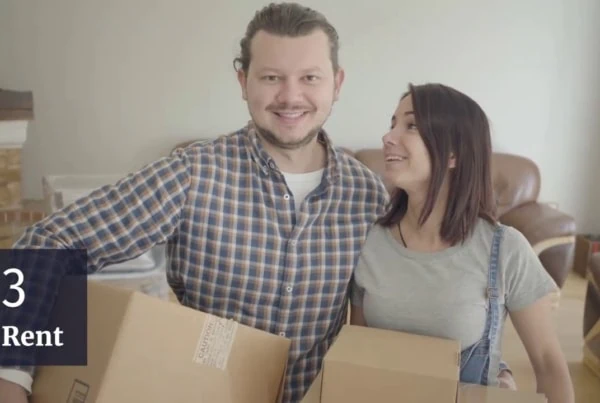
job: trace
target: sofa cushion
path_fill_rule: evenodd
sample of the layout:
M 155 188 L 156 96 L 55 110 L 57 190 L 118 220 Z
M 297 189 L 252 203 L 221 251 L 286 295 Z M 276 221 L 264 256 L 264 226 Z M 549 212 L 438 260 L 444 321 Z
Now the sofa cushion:
M 493 186 L 496 198 L 499 218 L 508 211 L 520 205 L 537 200 L 540 190 L 540 174 L 539 169 L 535 163 L 529 159 L 521 156 L 501 153 L 493 153 L 491 166 Z
M 574 219 L 570 216 L 546 204 L 534 202 L 528 202 L 513 209 L 502 216 L 500 220 L 503 224 L 517 228 L 528 240 L 533 247 L 546 240 L 547 242 L 549 238 L 572 237 L 576 234 L 576 229 Z
M 385 163 L 382 149 L 361 149 L 354 153 L 355 158 L 356 158 L 370 169 L 381 177 L 387 189 L 391 192 L 395 188 L 392 184 L 386 181 L 383 175 L 385 168 Z
M 532 161 L 526 158 L 515 155 L 499 153 L 493 153 L 491 165 L 493 186 L 498 206 L 498 217 L 502 215 L 513 208 L 526 203 L 536 201 L 540 190 L 540 173 L 536 164 Z M 355 152 L 355 157 L 373 171 L 381 176 L 383 174 L 385 165 L 382 149 L 362 149 Z M 395 187 L 383 178 L 386 186 L 390 192 Z

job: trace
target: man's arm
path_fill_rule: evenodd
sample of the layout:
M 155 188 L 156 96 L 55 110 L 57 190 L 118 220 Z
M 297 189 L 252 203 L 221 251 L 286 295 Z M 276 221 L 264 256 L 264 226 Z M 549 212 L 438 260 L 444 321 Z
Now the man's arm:
M 2 397 L 2 391 L 7 390 L 15 390 L 10 394 L 16 394 L 19 390 L 21 394 L 23 389 L 27 395 L 30 395 L 32 391 L 32 386 L 33 380 L 31 375 L 27 369 L 18 369 L 0 368 L 0 402 L 3 402 Z M 12 400 L 6 400 L 10 402 Z
M 137 257 L 158 243 L 165 242 L 177 227 L 181 209 L 185 203 L 190 180 L 189 163 L 184 154 L 180 153 L 168 158 L 163 158 L 122 179 L 113 185 L 108 185 L 94 191 L 87 196 L 58 211 L 27 229 L 19 240 L 15 243 L 14 248 L 60 248 L 85 249 L 88 254 L 89 270 L 93 272 L 106 265 L 128 260 Z
M 122 179 L 113 185 L 107 185 L 44 219 L 27 229 L 15 244 L 13 249 L 86 249 L 88 267 L 80 267 L 88 273 L 95 272 L 105 265 L 133 259 L 157 244 L 166 241 L 177 229 L 182 208 L 186 200 L 190 179 L 189 161 L 182 151 L 167 158 L 163 158 Z M 22 307 L 22 312 L 37 312 L 35 316 L 20 317 L 19 322 L 31 328 L 41 328 L 51 310 L 60 281 L 65 274 L 64 270 L 56 264 L 43 270 L 36 270 L 28 275 L 23 286 L 31 290 Z M 18 384 L 29 392 L 33 371 L 31 367 L 0 368 L 0 378 L 10 382 L 11 387 Z M 0 385 L 0 397 L 3 388 L 7 383 L 3 381 Z
M 15 403 L 27 403 L 27 392 L 18 384 L 12 382 L 4 379 L 0 379 L 0 402 Z

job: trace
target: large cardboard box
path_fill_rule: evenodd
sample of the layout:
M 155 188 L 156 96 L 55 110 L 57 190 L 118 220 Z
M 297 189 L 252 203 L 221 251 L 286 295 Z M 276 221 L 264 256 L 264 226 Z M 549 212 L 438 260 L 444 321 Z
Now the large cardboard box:
M 321 370 L 303 399 L 301 403 L 362 403 L 366 402 L 389 403 L 405 402 L 418 403 L 519 403 L 523 402 L 536 403 L 546 402 L 544 396 L 531 392 L 515 392 L 504 389 L 460 384 L 459 378 L 460 364 L 460 344 L 455 341 L 385 330 L 350 325 L 346 324 L 324 358 Z
M 40 367 L 34 379 L 32 403 L 93 403 L 142 402 L 146 403 L 185 402 L 208 403 L 274 403 L 280 399 L 291 340 L 227 320 L 134 291 L 88 281 L 88 365 Z M 61 291 L 57 304 L 68 302 L 68 297 Z

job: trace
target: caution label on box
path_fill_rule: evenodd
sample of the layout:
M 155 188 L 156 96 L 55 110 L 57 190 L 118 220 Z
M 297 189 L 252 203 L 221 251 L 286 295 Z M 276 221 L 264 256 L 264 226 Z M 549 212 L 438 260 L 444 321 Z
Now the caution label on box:
M 224 370 L 226 369 L 228 361 L 237 330 L 238 323 L 232 320 L 223 319 L 210 315 L 204 323 L 194 356 L 194 362 L 199 364 Z

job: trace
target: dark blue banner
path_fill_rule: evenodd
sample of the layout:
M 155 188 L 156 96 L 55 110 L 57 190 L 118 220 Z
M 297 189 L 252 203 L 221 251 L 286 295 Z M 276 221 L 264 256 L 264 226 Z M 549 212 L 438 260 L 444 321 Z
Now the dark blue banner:
M 23 367 L 45 365 L 87 365 L 87 253 L 81 250 L 11 249 L 0 251 L 0 367 Z

